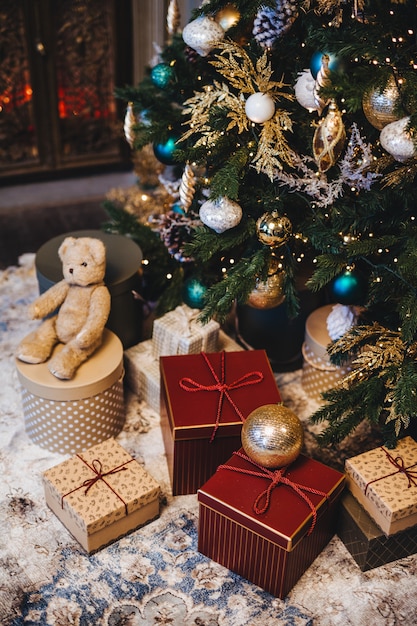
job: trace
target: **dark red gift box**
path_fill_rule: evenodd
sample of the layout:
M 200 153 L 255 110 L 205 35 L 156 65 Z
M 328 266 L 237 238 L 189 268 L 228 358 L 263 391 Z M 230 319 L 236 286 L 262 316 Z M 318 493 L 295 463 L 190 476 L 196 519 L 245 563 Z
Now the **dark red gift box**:
M 205 354 L 165 356 L 160 358 L 161 384 L 161 426 L 172 486 L 173 495 L 194 494 L 229 456 L 241 447 L 241 429 L 243 421 L 254 409 L 265 404 L 280 403 L 281 399 L 269 361 L 264 350 L 223 352 Z M 222 387 L 224 391 L 220 411 L 219 404 Z M 224 388 L 222 385 L 222 371 L 224 375 Z
M 343 474 L 301 454 L 284 472 L 282 477 L 287 483 L 274 482 L 267 476 L 251 475 L 263 472 L 244 455 L 242 448 L 228 460 L 198 491 L 199 511 L 198 551 L 279 598 L 284 598 L 336 532 L 337 502 L 343 490 L 345 478 Z M 255 513 L 255 506 L 267 509 L 262 513 Z

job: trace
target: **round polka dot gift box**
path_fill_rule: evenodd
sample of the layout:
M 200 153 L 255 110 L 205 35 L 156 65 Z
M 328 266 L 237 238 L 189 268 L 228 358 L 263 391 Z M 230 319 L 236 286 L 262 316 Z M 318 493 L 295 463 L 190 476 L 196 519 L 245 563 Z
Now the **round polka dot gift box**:
M 123 348 L 121 340 L 111 331 L 105 328 L 101 347 L 81 366 L 72 380 L 60 380 L 51 374 L 46 363 L 36 364 L 29 364 L 16 360 L 17 373 L 21 386 L 22 400 L 26 432 L 32 442 L 49 451 L 73 455 L 118 434 L 122 430 L 125 420 L 123 380 Z M 59 345 L 54 349 L 59 351 L 63 347 Z
M 312 312 L 307 318 L 305 330 L 305 340 L 302 346 L 303 359 L 302 382 L 303 389 L 309 397 L 319 403 L 323 402 L 321 394 L 325 391 L 338 385 L 341 380 L 350 370 L 349 366 L 340 367 L 335 365 L 330 362 L 330 358 L 327 352 L 327 346 L 331 343 L 332 339 L 329 333 L 327 322 L 329 316 L 334 308 L 334 305 L 325 305 Z

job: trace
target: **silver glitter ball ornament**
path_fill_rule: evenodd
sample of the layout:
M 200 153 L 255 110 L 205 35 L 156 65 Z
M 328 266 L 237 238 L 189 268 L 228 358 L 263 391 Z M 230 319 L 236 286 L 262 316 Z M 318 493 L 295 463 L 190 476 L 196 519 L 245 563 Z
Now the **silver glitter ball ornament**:
M 290 464 L 299 456 L 304 442 L 304 434 L 302 425 L 295 413 L 288 408 L 280 404 L 265 404 L 251 412 L 243 424 L 241 434 L 242 446 L 247 456 L 259 464 L 269 469 L 276 469 Z

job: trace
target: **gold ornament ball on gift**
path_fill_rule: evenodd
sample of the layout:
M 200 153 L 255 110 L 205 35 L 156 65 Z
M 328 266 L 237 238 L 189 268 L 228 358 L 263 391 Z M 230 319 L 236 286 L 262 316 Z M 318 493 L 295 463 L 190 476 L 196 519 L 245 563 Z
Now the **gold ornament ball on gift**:
M 291 222 L 287 217 L 279 215 L 280 214 L 276 211 L 264 213 L 257 221 L 256 226 L 257 236 L 260 242 L 272 248 L 280 246 L 287 242 L 292 232 L 292 226 Z
M 393 76 L 388 82 L 385 88 L 382 92 L 377 87 L 366 91 L 363 97 L 362 104 L 365 115 L 371 125 L 377 129 L 381 130 L 387 125 L 402 118 L 403 114 L 398 115 L 395 110 L 399 100 L 400 96 L 396 83 Z
M 259 407 L 250 413 L 242 426 L 241 437 L 243 448 L 248 457 L 257 463 L 269 469 L 276 469 L 290 464 L 299 456 L 304 442 L 304 434 L 302 425 L 295 413 L 285 406 L 278 404 L 268 404 Z

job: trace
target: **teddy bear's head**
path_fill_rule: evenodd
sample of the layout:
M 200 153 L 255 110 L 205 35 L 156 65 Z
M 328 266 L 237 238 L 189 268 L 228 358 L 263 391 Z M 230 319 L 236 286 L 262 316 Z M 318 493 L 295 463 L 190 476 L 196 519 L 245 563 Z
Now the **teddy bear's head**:
M 64 278 L 68 283 L 82 286 L 86 286 L 103 282 L 106 268 L 106 252 L 105 247 L 102 241 L 96 238 L 84 237 L 75 238 L 73 237 L 66 237 L 57 251 L 62 263 L 62 267 Z

